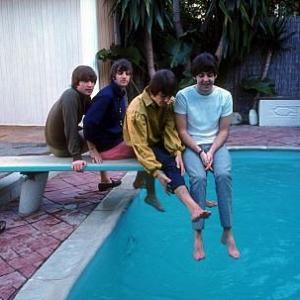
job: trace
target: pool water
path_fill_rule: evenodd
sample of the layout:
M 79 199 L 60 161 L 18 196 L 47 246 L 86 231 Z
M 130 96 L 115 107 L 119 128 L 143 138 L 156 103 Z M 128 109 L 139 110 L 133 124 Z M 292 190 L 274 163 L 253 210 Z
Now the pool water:
M 271 300 L 288 299 L 300 300 L 300 152 L 292 151 L 232 151 L 234 193 L 233 206 L 235 238 L 241 251 L 241 257 L 238 261 L 229 257 L 226 248 L 220 242 L 221 230 L 217 208 L 212 209 L 213 214 L 206 222 L 204 237 L 206 259 L 199 262 L 193 260 L 192 255 L 193 236 L 188 212 L 174 196 L 166 196 L 160 188 L 160 198 L 167 212 L 160 213 L 143 203 L 143 192 L 136 198 L 122 217 L 117 227 L 98 252 L 76 283 L 69 295 L 68 299 L 143 300 L 200 300 L 204 299 L 215 300 L 235 299 L 239 300 L 256 299 Z M 208 187 L 208 195 L 210 199 L 215 199 L 214 184 L 211 175 Z

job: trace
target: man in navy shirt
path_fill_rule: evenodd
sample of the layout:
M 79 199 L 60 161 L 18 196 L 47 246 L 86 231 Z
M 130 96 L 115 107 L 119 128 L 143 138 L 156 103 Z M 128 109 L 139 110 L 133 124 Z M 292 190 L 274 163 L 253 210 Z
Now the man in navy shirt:
M 99 91 L 97 95 L 93 98 L 91 107 L 89 109 L 83 121 L 84 129 L 84 136 L 87 141 L 91 157 L 95 163 L 101 163 L 103 159 L 121 159 L 130 157 L 134 157 L 132 149 L 123 143 L 123 121 L 126 109 L 126 88 L 130 81 L 132 73 L 132 65 L 127 59 L 119 59 L 111 66 L 111 83 Z M 98 187 L 100 191 L 117 186 L 122 182 L 109 178 L 107 172 L 101 172 L 101 182 Z

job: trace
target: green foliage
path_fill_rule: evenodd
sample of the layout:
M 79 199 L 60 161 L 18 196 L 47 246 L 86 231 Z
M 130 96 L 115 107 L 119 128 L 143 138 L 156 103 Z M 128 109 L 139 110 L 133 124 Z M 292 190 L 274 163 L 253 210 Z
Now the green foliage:
M 286 24 L 287 22 L 287 18 L 273 17 L 265 18 L 260 22 L 256 36 L 256 42 L 259 46 L 261 50 L 266 53 L 271 50 L 273 52 L 279 52 L 289 50 L 290 48 L 286 46 L 286 42 L 291 36 L 295 34 L 295 32 L 288 32 Z
M 222 58 L 234 61 L 242 61 L 244 58 L 250 51 L 253 39 L 256 31 L 256 27 L 259 22 L 260 18 L 267 15 L 267 11 L 266 0 L 259 1 L 253 0 L 252 1 L 242 0 L 238 1 L 234 0 L 212 0 L 207 13 L 211 23 L 217 16 L 223 20 L 221 38 L 223 44 L 222 47 Z
M 191 85 L 195 83 L 195 81 L 190 71 L 186 71 L 181 75 L 185 76 L 179 81 L 178 88 L 181 89 Z
M 155 24 L 159 26 L 161 30 L 164 30 L 167 22 L 171 26 L 172 22 L 169 16 L 167 8 L 172 6 L 172 0 L 158 0 L 154 1 L 150 0 L 115 0 L 112 9 L 113 12 L 118 12 L 120 17 L 120 23 L 125 24 L 128 33 L 135 31 L 142 27 L 142 28 L 146 27 L 149 33 L 150 33 Z
M 192 45 L 191 44 L 186 42 L 181 39 L 177 39 L 171 35 L 167 35 L 166 39 L 162 42 L 164 42 L 164 49 L 166 52 L 166 54 L 169 59 L 169 66 L 172 68 L 176 67 L 180 65 L 185 65 L 188 61 L 191 54 L 192 49 Z
M 241 86 L 244 90 L 254 94 L 258 93 L 270 96 L 275 95 L 275 85 L 274 81 L 268 78 L 263 79 L 263 80 L 256 76 L 250 76 L 246 78 L 244 78 L 241 82 Z
M 132 64 L 145 71 L 145 70 L 142 66 L 143 58 L 138 48 L 132 46 L 128 47 L 124 47 L 112 45 L 109 50 L 103 48 L 97 52 L 96 57 L 97 59 L 105 61 L 108 59 L 111 60 L 115 60 L 121 58 L 125 58 L 132 62 Z

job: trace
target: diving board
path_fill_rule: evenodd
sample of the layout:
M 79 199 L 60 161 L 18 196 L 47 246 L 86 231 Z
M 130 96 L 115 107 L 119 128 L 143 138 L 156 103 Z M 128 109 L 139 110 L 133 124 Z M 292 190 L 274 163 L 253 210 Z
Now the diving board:
M 22 183 L 19 206 L 19 213 L 22 215 L 28 215 L 39 209 L 41 203 L 44 190 L 48 177 L 49 171 L 72 171 L 72 158 L 64 157 L 56 157 L 52 155 L 40 155 L 36 156 L 4 156 L 0 157 L 0 172 L 19 172 L 25 175 Z M 84 171 L 142 171 L 145 169 L 134 159 L 112 160 L 106 160 L 99 164 L 92 163 L 90 157 L 83 155 L 83 159 L 87 161 L 87 165 L 85 166 Z

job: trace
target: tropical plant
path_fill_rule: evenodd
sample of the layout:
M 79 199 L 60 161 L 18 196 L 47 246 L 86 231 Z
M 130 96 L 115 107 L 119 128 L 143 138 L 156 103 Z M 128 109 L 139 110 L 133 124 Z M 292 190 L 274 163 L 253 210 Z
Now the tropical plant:
M 275 17 L 268 17 L 270 18 L 265 18 L 260 22 L 257 33 L 255 39 L 256 44 L 259 45 L 259 49 L 265 57 L 265 61 L 263 67 L 261 76 L 257 79 L 257 83 L 261 83 L 261 86 L 268 82 L 267 76 L 271 64 L 272 58 L 275 54 L 280 54 L 290 49 L 286 42 L 295 32 L 289 32 L 287 28 L 287 18 Z M 253 108 L 256 109 L 257 103 L 261 93 L 265 93 L 257 88 L 257 92 L 254 98 L 253 104 Z M 272 89 L 272 85 L 268 87 Z M 273 90 L 274 94 L 276 92 Z
M 254 76 L 250 76 L 245 78 L 241 80 L 241 86 L 244 90 L 254 94 L 254 95 L 258 93 L 271 96 L 276 94 L 275 91 L 275 85 L 274 81 L 268 78 L 261 79 L 260 77 Z
M 233 61 L 242 61 L 245 56 L 249 53 L 255 33 L 258 22 L 261 17 L 265 17 L 267 14 L 266 0 L 259 1 L 253 0 L 252 1 L 242 0 L 238 1 L 234 0 L 212 0 L 207 13 L 210 23 L 217 22 L 221 22 L 222 30 L 215 54 L 218 58 L 220 63 L 222 59 L 230 58 Z
M 155 71 L 154 54 L 152 38 L 152 32 L 154 27 L 157 26 L 163 31 L 167 25 L 172 25 L 169 12 L 172 4 L 170 0 L 158 0 L 154 1 L 148 0 L 114 0 L 112 11 L 119 16 L 120 27 L 123 28 L 125 42 L 131 33 L 140 33 L 144 42 L 146 61 L 147 61 L 148 73 L 151 78 Z
M 286 45 L 287 40 L 295 33 L 293 32 L 288 32 L 287 26 L 287 18 L 273 17 L 274 18 L 265 18 L 260 22 L 257 33 L 256 38 L 256 44 L 259 45 L 259 48 L 266 57 L 263 70 L 261 77 L 262 80 L 266 78 L 271 62 L 273 54 L 279 54 L 290 49 L 290 47 Z

